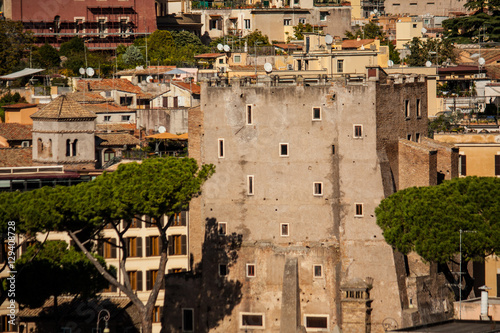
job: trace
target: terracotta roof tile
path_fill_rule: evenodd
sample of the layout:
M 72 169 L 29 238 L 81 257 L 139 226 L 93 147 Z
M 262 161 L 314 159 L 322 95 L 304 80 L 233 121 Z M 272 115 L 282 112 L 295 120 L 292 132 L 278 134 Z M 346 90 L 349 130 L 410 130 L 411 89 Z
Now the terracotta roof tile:
M 71 93 L 67 94 L 65 94 L 76 101 L 80 103 L 94 103 L 96 102 L 101 103 L 107 101 L 111 101 L 114 99 L 110 98 L 106 99 L 106 98 L 102 96 L 99 92 L 94 92 L 84 91 L 86 92 L 80 91 L 79 91 Z
M 21 103 L 17 103 L 19 104 L 4 105 L 3 108 L 6 109 L 17 109 L 30 108 L 38 106 L 36 105 L 38 104 Z
M 96 128 L 98 132 L 130 132 L 135 130 L 137 125 L 133 124 L 98 124 L 97 123 Z
M 183 89 L 190 91 L 194 94 L 200 94 L 201 90 L 200 86 L 198 84 L 194 83 L 188 83 L 181 81 L 171 81 L 171 85 L 172 84 Z
M 176 68 L 176 66 L 151 66 L 145 69 L 129 69 L 120 71 L 115 74 L 118 75 L 125 76 L 140 75 L 147 75 L 158 74 L 159 71 L 161 75 L 162 74 L 168 71 Z
M 92 118 L 96 118 L 95 114 L 84 107 L 74 100 L 70 98 L 65 95 L 62 95 L 57 98 L 48 104 L 40 110 L 32 115 L 31 116 L 32 119 L 42 118 L 49 119 L 71 119 Z
M 5 138 L 7 141 L 14 140 L 32 140 L 32 125 L 26 125 L 15 123 L 0 123 L 0 136 Z
M 203 53 L 205 54 L 200 54 L 193 57 L 197 58 L 217 58 L 225 55 L 222 53 Z
M 97 114 L 102 113 L 126 112 L 135 112 L 135 111 L 126 107 L 120 106 L 113 103 L 102 103 L 100 104 L 96 104 L 86 105 L 85 107 L 89 110 Z
M 0 167 L 14 167 L 31 166 L 33 165 L 32 156 L 32 148 L 0 148 Z
M 353 39 L 355 40 L 344 40 L 342 43 L 342 49 L 357 49 L 363 45 L 369 44 L 373 42 L 375 40 L 373 39 L 363 39 L 359 40 Z
M 96 134 L 96 140 L 100 146 L 112 146 L 133 145 L 138 145 L 140 142 L 140 140 L 133 136 L 129 134 L 125 133 L 104 133 L 100 134 Z
M 138 94 L 143 93 L 140 87 L 135 85 L 128 80 L 124 79 L 95 79 L 91 80 L 78 80 L 77 85 L 77 91 L 85 91 L 83 90 L 91 91 L 107 91 L 118 90 Z

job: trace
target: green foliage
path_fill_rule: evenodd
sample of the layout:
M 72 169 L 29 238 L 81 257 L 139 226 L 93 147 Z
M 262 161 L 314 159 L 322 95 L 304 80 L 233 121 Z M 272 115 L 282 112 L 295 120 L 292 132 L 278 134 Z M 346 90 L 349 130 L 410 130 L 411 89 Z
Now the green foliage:
M 445 36 L 453 42 L 463 43 L 492 42 L 500 42 L 500 12 L 494 12 L 492 16 L 480 11 L 470 16 L 460 17 L 446 20 L 442 22 L 445 34 Z
M 128 65 L 134 67 L 140 64 L 141 63 L 143 63 L 144 59 L 142 54 L 136 46 L 132 45 L 130 45 L 126 50 L 125 54 L 123 54 L 123 61 Z
M 428 129 L 428 136 L 433 139 L 435 131 L 436 132 L 446 132 L 451 131 L 453 127 L 452 122 L 452 116 L 440 115 L 440 116 L 433 120 L 429 120 Z
M 21 22 L 5 20 L 0 20 L 0 75 L 8 74 L 17 69 L 21 62 L 21 60 L 29 51 L 34 41 L 32 33 L 24 31 L 23 26 Z
M 450 40 L 444 39 L 446 40 L 430 39 L 424 41 L 416 37 L 414 37 L 408 45 L 411 54 L 404 59 L 409 66 L 424 66 L 427 60 L 434 64 L 440 64 L 449 60 L 453 62 L 457 59 L 453 51 L 454 47 Z
M 462 246 L 462 255 L 465 261 L 482 261 L 487 256 L 493 254 L 500 254 L 500 179 L 491 177 L 468 177 L 453 179 L 436 186 L 426 187 L 415 187 L 402 190 L 384 199 L 376 209 L 377 223 L 382 229 L 386 242 L 405 254 L 413 250 L 426 260 L 444 264 L 453 259 L 459 251 L 460 230 L 474 231 L 474 234 L 468 233 L 463 235 Z
M 79 37 L 75 37 L 68 41 L 69 42 L 62 43 L 60 49 L 59 53 L 64 56 L 68 57 L 72 56 L 76 54 L 80 54 L 84 53 L 86 47 L 83 39 Z
M 303 32 L 313 32 L 313 26 L 308 23 L 307 23 L 304 25 L 303 23 L 299 23 L 298 25 L 293 27 L 295 39 L 299 40 L 303 40 L 304 38 Z
M 25 98 L 20 96 L 20 94 L 16 92 L 17 93 L 12 94 L 9 90 L 7 93 L 3 95 L 0 99 L 0 117 L 4 123 L 5 119 L 5 112 L 3 108 L 2 107 L 6 105 L 9 105 L 19 103 L 26 103 L 26 102 Z
M 61 60 L 60 62 L 59 52 L 55 48 L 48 44 L 46 44 L 41 47 L 35 50 L 32 54 L 32 60 L 35 67 L 43 68 L 48 69 L 56 67 L 59 67 Z
M 16 279 L 16 301 L 25 306 L 33 308 L 42 306 L 46 300 L 52 296 L 57 297 L 61 295 L 78 295 L 85 299 L 93 296 L 100 291 L 108 286 L 107 282 L 83 253 L 72 248 L 68 249 L 68 244 L 63 241 L 48 241 L 43 244 L 37 243 L 35 245 L 28 247 L 27 251 L 16 261 L 15 267 L 18 272 Z M 106 265 L 104 259 L 99 257 L 98 260 L 105 267 Z
M 389 41 L 387 44 L 389 48 L 389 59 L 393 61 L 396 64 L 400 64 L 401 62 L 400 54 L 399 53 L 396 49 L 395 45 L 391 42 Z
M 478 11 L 483 12 L 486 8 L 490 11 L 500 10 L 500 0 L 467 0 L 467 1 L 464 5 L 465 8 L 472 11 Z
M 345 34 L 348 39 L 356 39 L 359 37 L 363 39 L 373 39 L 377 38 L 381 40 L 385 40 L 385 33 L 383 32 L 381 27 L 376 24 L 372 22 L 369 22 L 369 23 L 365 25 L 360 28 L 359 25 L 357 28 L 354 32 L 346 31 Z

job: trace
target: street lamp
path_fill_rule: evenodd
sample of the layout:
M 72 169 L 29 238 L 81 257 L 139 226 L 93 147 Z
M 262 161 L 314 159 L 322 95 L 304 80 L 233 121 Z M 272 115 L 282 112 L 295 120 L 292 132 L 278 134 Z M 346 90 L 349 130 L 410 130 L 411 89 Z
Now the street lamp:
M 99 332 L 99 323 L 102 318 L 105 322 L 105 327 L 103 331 L 103 333 L 110 333 L 110 329 L 108 327 L 108 322 L 110 318 L 110 313 L 108 310 L 104 309 L 103 309 L 99 311 L 97 321 L 97 332 Z M 101 319 L 101 313 L 103 313 L 104 311 L 105 313 Z

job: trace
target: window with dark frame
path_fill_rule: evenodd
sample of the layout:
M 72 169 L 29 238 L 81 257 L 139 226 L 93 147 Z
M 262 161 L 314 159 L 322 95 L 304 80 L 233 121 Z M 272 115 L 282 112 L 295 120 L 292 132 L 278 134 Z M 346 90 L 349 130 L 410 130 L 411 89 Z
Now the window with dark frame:
M 259 327 L 263 328 L 264 326 L 264 322 L 263 315 L 257 314 L 241 314 L 241 324 L 242 328 L 253 327 Z
M 328 327 L 328 316 L 307 316 L 306 314 L 305 318 L 306 324 L 305 322 L 306 329 L 310 329 L 314 328 L 321 329 L 327 329 Z
M 410 101 L 408 100 L 404 100 L 404 110 L 405 118 L 410 118 Z
M 161 306 L 155 306 L 153 310 L 153 318 L 152 322 L 155 323 L 161 323 L 162 321 L 163 311 L 163 307 Z
M 225 154 L 224 147 L 224 139 L 218 139 L 218 156 L 219 158 L 223 158 L 225 157 L 224 154 Z
M 128 257 L 142 257 L 142 238 L 140 237 L 128 237 L 127 239 L 126 237 L 127 253 Z
M 137 291 L 142 291 L 143 287 L 142 286 L 142 271 L 131 271 L 127 272 L 129 277 L 130 283 L 132 290 Z
M 359 217 L 362 216 L 363 216 L 363 204 L 361 203 L 356 203 L 355 206 L 355 216 Z
M 323 274 L 322 265 L 314 265 L 313 268 L 313 273 L 315 278 L 319 278 L 323 277 Z
M 149 236 L 147 237 L 146 238 L 146 255 L 147 257 L 154 256 L 158 256 L 160 255 L 161 247 L 159 236 Z
M 355 125 L 353 126 L 354 132 L 354 138 L 362 138 L 363 134 L 363 129 L 362 125 Z
M 187 240 L 186 235 L 170 235 L 172 236 L 168 236 L 168 255 L 172 256 L 177 255 L 186 255 L 187 253 Z
M 465 176 L 467 175 L 466 166 L 466 155 L 462 154 L 460 154 L 459 157 L 459 175 L 461 176 Z
M 343 59 L 338 59 L 337 62 L 337 72 L 339 73 L 343 73 L 344 65 L 343 67 L 344 61 Z
M 217 229 L 218 235 L 226 235 L 227 233 L 227 222 L 218 222 L 218 227 Z
M 416 133 L 415 136 L 415 142 L 420 142 L 420 133 Z
M 313 182 L 313 193 L 315 196 L 319 196 L 323 195 L 323 183 L 319 182 L 315 182 L 314 184 Z
M 152 290 L 154 286 L 156 278 L 157 278 L 158 274 L 158 270 L 149 270 L 147 271 L 146 272 L 146 290 Z M 162 287 L 161 285 L 160 289 L 164 289 L 162 284 Z
M 494 158 L 495 170 L 495 176 L 500 176 L 500 153 L 497 153 Z
M 182 323 L 183 321 L 182 328 L 182 332 L 194 332 L 194 310 L 192 309 L 188 309 L 184 308 L 183 310 L 182 308 Z
M 288 157 L 288 143 L 280 143 L 280 156 L 283 157 Z
M 417 118 L 421 117 L 421 101 L 422 100 L 418 99 L 416 101 L 416 116 Z
M 280 235 L 284 237 L 289 236 L 289 224 L 287 223 L 281 223 L 280 226 Z
M 173 221 L 171 225 L 172 226 L 186 226 L 187 224 L 187 213 L 186 211 L 182 211 L 179 213 L 175 213 L 173 217 Z
M 247 264 L 246 267 L 246 276 L 249 277 L 255 277 L 256 274 L 255 269 L 255 264 Z
M 219 264 L 219 276 L 226 276 L 228 273 L 228 269 L 227 264 Z
M 247 195 L 254 195 L 254 176 L 252 175 L 248 175 L 247 178 Z
M 252 125 L 253 123 L 253 118 L 252 105 L 247 105 L 246 108 L 246 124 L 248 125 Z
M 312 112 L 312 119 L 315 120 L 321 120 L 321 108 L 319 107 L 313 107 Z

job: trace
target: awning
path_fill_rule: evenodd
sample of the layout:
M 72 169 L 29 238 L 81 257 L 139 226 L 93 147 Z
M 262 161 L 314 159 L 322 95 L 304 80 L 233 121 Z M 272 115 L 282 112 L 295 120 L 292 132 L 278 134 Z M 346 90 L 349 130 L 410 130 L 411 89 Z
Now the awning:
M 160 133 L 148 136 L 146 136 L 147 139 L 151 139 L 166 140 L 166 139 L 173 140 L 187 140 L 187 136 L 186 138 L 170 133 L 166 132 L 162 133 Z M 188 134 L 183 134 L 186 135 Z
M 46 69 L 41 69 L 25 68 L 23 70 L 6 75 L 0 77 L 1 80 L 12 80 L 26 76 L 29 76 L 43 71 Z

